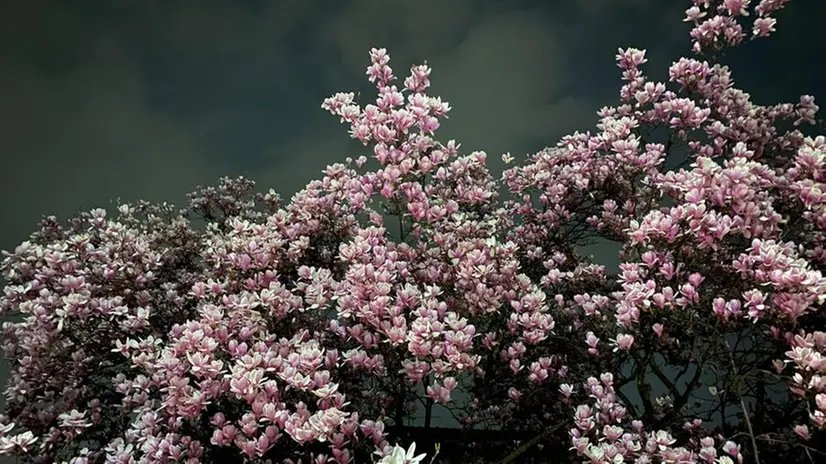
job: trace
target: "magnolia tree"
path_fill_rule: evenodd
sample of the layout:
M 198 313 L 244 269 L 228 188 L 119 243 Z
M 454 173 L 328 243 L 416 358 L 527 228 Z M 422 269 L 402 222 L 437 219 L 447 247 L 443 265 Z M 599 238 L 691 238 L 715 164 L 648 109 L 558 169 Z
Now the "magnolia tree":
M 682 58 L 671 65 L 668 85 L 644 77 L 645 51 L 621 48 L 616 58 L 622 71 L 621 106 L 602 108 L 596 133 L 576 133 L 494 178 L 481 151 L 462 156 L 456 141 L 439 142 L 434 134 L 451 107 L 428 94 L 430 67 L 415 65 L 399 89 L 385 49 L 372 49 L 367 76 L 379 91 L 375 103 L 361 107 L 348 92 L 325 99 L 323 107 L 351 127 L 350 135 L 371 147 L 379 168 L 368 170 L 366 156 L 333 165 L 284 205 L 275 193 L 254 194 L 251 181 L 224 179 L 219 187 L 198 190 L 184 212 L 165 205 L 122 204 L 112 214 L 97 209 L 64 224 L 47 217 L 38 231 L 5 258 L 2 268 L 7 284 L 0 309 L 16 321 L 4 323 L 4 349 L 13 366 L 0 427 L 0 453 L 35 463 L 238 462 L 342 463 L 353 462 L 508 462 L 528 456 L 537 461 L 607 463 L 734 463 L 799 459 L 823 462 L 826 421 L 824 302 L 826 298 L 826 137 L 806 137 L 799 127 L 816 124 L 814 97 L 802 96 L 799 103 L 758 106 L 733 85 L 730 70 L 718 62 L 724 49 L 775 31 L 774 13 L 789 1 L 695 0 L 686 13 L 698 59 Z M 420 434 L 417 456 L 413 431 L 432 429 L 436 406 L 456 419 L 468 437 L 437 456 L 434 437 Z M 597 238 L 618 243 L 621 266 L 617 276 L 582 256 L 580 245 Z M 471 431 L 521 432 L 527 443 L 477 441 Z M 500 200 L 500 186 L 512 195 Z

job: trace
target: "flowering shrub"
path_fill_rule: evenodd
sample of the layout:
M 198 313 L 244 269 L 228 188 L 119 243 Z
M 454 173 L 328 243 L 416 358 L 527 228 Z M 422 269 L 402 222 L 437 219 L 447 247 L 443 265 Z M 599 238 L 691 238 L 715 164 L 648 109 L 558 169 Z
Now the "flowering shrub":
M 176 212 L 166 205 L 121 205 L 115 217 L 97 209 L 61 226 L 53 217 L 2 262 L 7 285 L 0 310 L 24 319 L 4 324 L 4 350 L 13 363 L 7 414 L 0 421 L 0 453 L 24 457 L 29 462 L 305 462 L 422 462 L 408 436 L 417 406 L 425 408 L 422 427 L 429 430 L 437 403 L 468 430 L 484 428 L 537 436 L 526 444 L 485 445 L 469 439 L 452 451 L 466 462 L 514 459 L 520 453 L 594 463 L 720 463 L 822 457 L 826 449 L 813 438 L 826 428 L 826 333 L 823 328 L 826 209 L 826 137 L 806 137 L 799 126 L 816 123 L 814 97 L 803 96 L 797 104 L 758 106 L 734 86 L 729 69 L 717 62 L 719 51 L 745 41 L 744 17 L 753 12 L 752 37 L 765 37 L 775 30 L 774 13 L 788 1 L 763 0 L 752 10 L 748 0 L 695 0 L 686 13 L 698 59 L 681 58 L 668 69 L 676 91 L 643 76 L 644 50 L 620 49 L 617 59 L 624 81 L 620 106 L 602 108 L 597 133 L 575 133 L 501 175 L 512 198 L 501 200 L 484 151 L 461 155 L 459 143 L 434 138 L 450 104 L 427 94 L 431 69 L 415 65 L 399 89 L 385 49 L 372 49 L 367 75 L 379 92 L 375 104 L 360 106 L 351 92 L 326 98 L 322 107 L 350 126 L 350 135 L 369 147 L 381 167 L 367 171 L 366 156 L 330 166 L 285 206 L 274 193 L 254 195 L 251 181 L 224 179 L 219 187 L 196 191 L 187 210 Z M 579 254 L 577 246 L 598 237 L 619 243 L 622 263 L 617 277 Z M 665 160 L 686 155 L 691 164 L 668 172 Z M 389 438 L 411 445 L 390 447 Z M 431 442 L 418 446 L 432 456 Z

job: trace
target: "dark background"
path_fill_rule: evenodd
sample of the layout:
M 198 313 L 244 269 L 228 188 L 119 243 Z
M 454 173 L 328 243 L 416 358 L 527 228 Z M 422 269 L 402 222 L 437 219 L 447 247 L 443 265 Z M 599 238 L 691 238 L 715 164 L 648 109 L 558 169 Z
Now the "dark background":
M 67 218 L 82 210 L 110 206 L 110 199 L 167 201 L 183 207 L 186 194 L 200 184 L 216 184 L 220 176 L 244 175 L 288 199 L 330 163 L 371 152 L 349 139 L 347 128 L 319 107 L 323 99 L 339 91 L 362 91 L 362 102 L 375 97 L 364 74 L 370 47 L 387 47 L 396 76 L 405 77 L 411 65 L 427 61 L 432 67 L 432 94 L 441 96 L 454 108 L 436 136 L 443 141 L 455 137 L 465 151 L 486 150 L 495 175 L 501 172 L 500 154 L 510 151 L 518 161 L 576 130 L 594 130 L 599 107 L 617 103 L 620 80 L 614 58 L 618 47 L 647 48 L 649 61 L 643 69 L 648 76 L 665 81 L 669 64 L 690 53 L 689 24 L 681 22 L 690 0 L 505 0 L 197 1 L 0 1 L 0 249 L 12 249 L 29 236 L 44 213 Z M 770 39 L 748 43 L 727 57 L 737 86 L 749 92 L 756 103 L 797 102 L 801 93 L 825 98 L 826 1 L 795 0 L 778 14 L 778 31 Z M 611 248 L 594 247 L 597 262 L 617 266 Z M 5 385 L 8 373 L 5 362 L 0 370 L 0 382 Z

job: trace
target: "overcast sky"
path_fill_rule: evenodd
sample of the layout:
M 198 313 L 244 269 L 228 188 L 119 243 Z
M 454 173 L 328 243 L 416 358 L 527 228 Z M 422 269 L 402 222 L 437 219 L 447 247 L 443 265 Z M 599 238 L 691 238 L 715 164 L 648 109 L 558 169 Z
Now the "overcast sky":
M 71 217 L 75 212 L 109 204 L 109 199 L 168 201 L 183 206 L 186 194 L 200 184 L 215 184 L 222 175 L 244 175 L 288 198 L 331 163 L 370 152 L 348 138 L 347 128 L 319 107 L 324 98 L 339 91 L 370 90 L 364 74 L 370 47 L 387 47 L 397 76 L 425 60 L 432 66 L 432 90 L 455 108 L 437 134 L 441 141 L 454 138 L 463 144 L 463 151 L 485 150 L 495 162 L 504 151 L 523 156 L 555 144 L 565 133 L 594 129 L 598 108 L 618 101 L 620 71 L 613 60 L 619 46 L 648 49 L 647 75 L 665 80 L 668 65 L 689 52 L 689 24 L 681 22 L 689 0 L 387 0 L 171 1 L 125 0 L 56 2 L 0 0 L 0 249 L 12 249 L 30 234 L 43 214 Z M 797 100 L 801 93 L 826 99 L 824 71 L 826 1 L 794 0 L 778 16 L 778 31 L 773 38 L 748 44 L 730 57 L 736 83 L 762 104 Z
M 433 68 L 433 92 L 451 103 L 454 109 L 438 134 L 441 139 L 456 138 L 466 150 L 484 149 L 496 161 L 504 151 L 525 155 L 552 144 L 571 131 L 593 129 L 596 109 L 618 101 L 619 71 L 614 62 L 617 46 L 649 49 L 650 60 L 644 69 L 654 77 L 664 78 L 668 65 L 689 50 L 688 24 L 681 22 L 688 1 L 619 0 L 528 1 L 524 0 L 396 0 L 232 2 L 228 1 L 89 1 L 57 2 L 0 0 L 0 219 L 0 249 L 10 249 L 28 237 L 44 213 L 68 217 L 80 210 L 109 205 L 109 199 L 168 201 L 183 206 L 185 195 L 199 184 L 215 184 L 221 175 L 244 175 L 288 198 L 330 164 L 368 151 L 349 139 L 346 128 L 319 107 L 322 100 L 337 91 L 370 90 L 364 75 L 370 47 L 387 47 L 398 76 L 406 74 L 411 64 L 427 61 Z M 776 38 L 750 43 L 732 58 L 735 80 L 759 102 L 794 101 L 800 93 L 824 94 L 824 53 L 816 45 L 826 43 L 826 33 L 817 18 L 826 17 L 825 1 L 795 0 L 780 15 Z

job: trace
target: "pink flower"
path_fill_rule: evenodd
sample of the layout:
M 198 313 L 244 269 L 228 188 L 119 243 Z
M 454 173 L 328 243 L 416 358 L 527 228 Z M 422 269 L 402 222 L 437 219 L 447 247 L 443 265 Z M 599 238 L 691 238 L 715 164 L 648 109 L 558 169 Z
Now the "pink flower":
M 634 336 L 629 334 L 619 334 L 616 338 L 611 340 L 613 345 L 615 346 L 614 350 L 615 352 L 619 350 L 626 351 L 630 350 L 634 342 Z
M 660 323 L 656 323 L 652 325 L 652 329 L 658 337 L 662 337 L 664 329 L 664 326 Z

